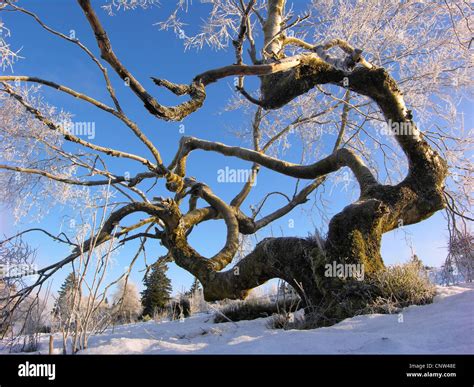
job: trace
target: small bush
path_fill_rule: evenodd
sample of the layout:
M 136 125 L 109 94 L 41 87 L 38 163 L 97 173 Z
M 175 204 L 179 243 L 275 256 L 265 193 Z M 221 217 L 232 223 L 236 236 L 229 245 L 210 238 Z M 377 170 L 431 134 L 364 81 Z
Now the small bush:
M 266 326 L 271 329 L 286 329 L 290 322 L 288 315 L 278 314 L 276 314 L 272 316 L 272 317 L 269 321 Z
M 203 291 L 200 289 L 195 290 L 197 291 L 192 292 L 190 296 L 189 295 L 190 308 L 190 312 L 191 314 L 202 313 L 206 313 L 209 311 L 209 307 L 207 303 L 204 298 Z
M 26 353 L 28 353 L 37 352 L 39 348 L 39 343 L 33 339 L 27 339 L 29 340 L 25 342 L 21 351 L 21 352 Z
M 392 313 L 396 312 L 401 308 L 411 305 L 420 305 L 432 303 L 436 290 L 435 286 L 430 282 L 427 274 L 419 260 L 412 260 L 405 264 L 387 267 L 374 275 L 371 281 L 376 290 L 377 296 L 374 300 L 368 307 L 370 311 L 378 313 Z
M 168 316 L 171 320 L 175 320 L 189 317 L 191 313 L 191 304 L 188 298 L 184 296 L 180 296 L 179 300 L 172 300 L 169 304 L 168 308 L 169 312 Z
M 233 301 L 222 308 L 214 317 L 214 323 L 220 323 L 232 321 L 251 320 L 264 317 L 268 317 L 274 315 L 285 314 L 297 311 L 299 303 L 299 299 L 271 301 L 270 299 L 248 299 L 250 300 L 238 301 Z
M 51 333 L 51 326 L 45 325 L 43 325 L 39 327 L 37 332 L 40 333 L 46 334 Z
M 304 326 L 309 323 L 310 319 L 309 320 L 307 313 L 305 316 L 303 309 L 296 312 L 276 314 L 271 317 L 268 321 L 266 326 L 270 329 L 282 329 L 286 330 L 293 329 L 310 329 Z
M 191 314 L 191 305 L 190 301 L 187 297 L 183 297 L 179 300 L 179 304 L 182 315 L 185 318 L 190 316 Z
M 168 308 L 160 309 L 162 308 L 156 308 L 153 313 L 153 320 L 156 322 L 160 322 L 170 319 L 171 312 L 169 311 L 172 309 Z

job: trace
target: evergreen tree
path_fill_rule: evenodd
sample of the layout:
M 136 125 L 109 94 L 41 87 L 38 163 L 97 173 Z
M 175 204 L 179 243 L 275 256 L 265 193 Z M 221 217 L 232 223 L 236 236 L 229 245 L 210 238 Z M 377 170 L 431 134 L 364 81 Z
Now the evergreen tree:
M 197 292 L 201 290 L 201 286 L 199 280 L 195 277 L 193 282 L 190 288 L 189 293 L 191 296 Z
M 53 314 L 55 317 L 64 316 L 67 312 L 70 307 L 71 299 L 71 295 L 77 283 L 77 280 L 73 272 L 68 275 L 58 291 L 58 296 L 55 303 L 53 310 Z
M 145 275 L 143 282 L 146 288 L 141 292 L 142 297 L 143 315 L 153 316 L 154 312 L 157 310 L 165 308 L 166 304 L 170 300 L 170 296 L 172 288 L 170 279 L 166 275 L 167 268 L 165 264 L 159 263 L 155 263 L 149 273 Z

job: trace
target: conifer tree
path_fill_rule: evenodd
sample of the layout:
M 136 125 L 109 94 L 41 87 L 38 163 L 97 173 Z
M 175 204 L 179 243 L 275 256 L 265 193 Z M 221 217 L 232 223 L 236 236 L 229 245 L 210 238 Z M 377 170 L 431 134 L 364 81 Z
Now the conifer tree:
M 199 281 L 195 276 L 194 279 L 194 280 L 191 286 L 189 291 L 190 295 L 192 295 L 196 293 L 197 291 L 201 290 L 201 285 Z
M 145 287 L 141 294 L 142 296 L 143 315 L 153 316 L 154 312 L 164 308 L 169 300 L 172 288 L 170 279 L 166 275 L 167 268 L 165 264 L 155 263 L 150 271 L 145 276 L 143 280 Z
M 53 309 L 53 313 L 54 317 L 64 316 L 67 311 L 70 307 L 71 299 L 71 295 L 77 283 L 77 280 L 74 273 L 72 271 L 66 278 L 61 286 Z

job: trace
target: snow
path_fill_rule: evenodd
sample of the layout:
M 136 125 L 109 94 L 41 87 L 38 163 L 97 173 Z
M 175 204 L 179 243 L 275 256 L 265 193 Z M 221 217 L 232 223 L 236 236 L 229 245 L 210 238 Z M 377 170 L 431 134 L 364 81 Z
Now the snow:
M 387 315 L 372 314 L 359 316 L 347 319 L 333 326 L 304 331 L 300 330 L 274 330 L 267 327 L 268 317 L 255 320 L 214 324 L 212 314 L 198 314 L 182 321 L 150 322 L 118 326 L 90 339 L 89 348 L 81 353 L 86 354 L 380 354 L 474 354 L 474 285 L 464 285 L 438 288 L 438 293 L 433 304 L 421 306 L 411 306 L 403 310 L 401 314 Z M 41 345 L 41 352 L 47 352 L 47 336 Z M 56 348 L 60 348 L 60 336 L 55 339 Z

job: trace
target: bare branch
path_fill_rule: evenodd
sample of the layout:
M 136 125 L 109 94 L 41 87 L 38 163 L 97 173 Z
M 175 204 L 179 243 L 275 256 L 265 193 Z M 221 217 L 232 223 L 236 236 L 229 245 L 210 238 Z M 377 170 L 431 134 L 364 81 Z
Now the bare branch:
M 191 150 L 198 149 L 216 152 L 226 156 L 231 156 L 256 163 L 270 169 L 288 176 L 306 179 L 315 179 L 336 171 L 344 166 L 350 167 L 359 182 L 362 191 L 378 184 L 372 173 L 363 163 L 361 159 L 349 150 L 344 148 L 340 149 L 323 159 L 311 165 L 300 165 L 286 162 L 249 149 L 237 147 L 232 147 L 219 143 L 211 142 L 190 137 L 182 137 L 178 159 L 185 159 Z M 171 165 L 170 169 L 174 168 L 175 165 Z
M 141 163 L 148 167 L 151 170 L 157 170 L 157 166 L 146 159 L 136 155 L 93 144 L 65 131 L 43 115 L 40 111 L 26 102 L 22 96 L 18 94 L 5 82 L 1 82 L 7 92 L 25 107 L 27 111 L 34 115 L 37 119 L 43 123 L 51 130 L 62 133 L 64 138 L 68 141 L 74 142 L 91 149 L 116 157 L 122 157 L 132 159 Z
M 0 83 L 6 87 L 8 93 L 12 94 L 13 89 L 3 82 L 6 81 L 13 81 L 17 82 L 21 81 L 37 83 L 44 85 L 66 93 L 74 97 L 85 101 L 108 113 L 112 114 L 126 124 L 134 133 L 147 147 L 151 152 L 160 166 L 162 162 L 161 157 L 157 149 L 152 143 L 141 131 L 136 124 L 121 112 L 117 111 L 110 107 L 86 95 L 69 88 L 50 81 L 35 77 L 23 76 L 0 76 Z
M 89 49 L 76 38 L 72 38 L 49 27 L 34 13 L 16 5 L 9 0 L 6 0 L 6 3 L 16 10 L 28 15 L 34 18 L 38 23 L 43 28 L 47 31 L 71 43 L 75 44 L 85 52 L 98 67 L 102 73 L 106 83 L 107 89 L 113 101 L 117 111 L 121 112 L 122 110 L 116 96 L 115 91 L 112 86 L 110 79 L 108 75 L 107 70 L 93 54 Z

